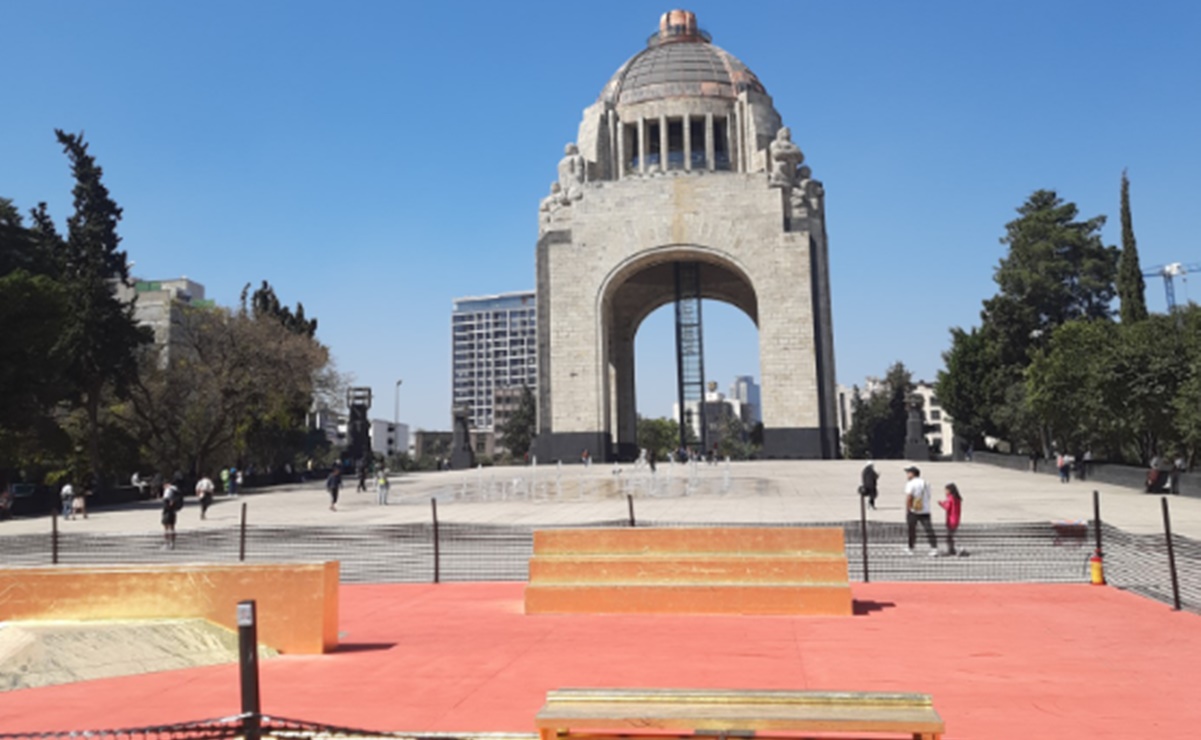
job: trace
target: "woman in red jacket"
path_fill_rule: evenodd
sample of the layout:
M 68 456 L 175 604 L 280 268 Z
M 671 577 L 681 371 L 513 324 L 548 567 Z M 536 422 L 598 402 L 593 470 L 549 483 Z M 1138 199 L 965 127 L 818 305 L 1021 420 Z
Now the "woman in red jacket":
M 954 556 L 958 554 L 954 543 L 954 537 L 960 523 L 962 499 L 959 491 L 955 483 L 948 483 L 945 488 L 945 498 L 938 503 L 946 512 L 946 522 L 948 547 L 947 555 Z

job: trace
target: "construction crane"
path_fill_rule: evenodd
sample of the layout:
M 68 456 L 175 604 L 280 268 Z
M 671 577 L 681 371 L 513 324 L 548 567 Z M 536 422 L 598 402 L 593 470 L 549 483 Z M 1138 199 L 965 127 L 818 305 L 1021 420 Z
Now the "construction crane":
M 1177 276 L 1186 281 L 1188 273 L 1201 273 L 1201 263 L 1184 264 L 1177 262 L 1159 266 L 1143 273 L 1143 277 L 1163 277 L 1166 301 L 1169 314 L 1175 312 L 1176 306 L 1174 280 Z

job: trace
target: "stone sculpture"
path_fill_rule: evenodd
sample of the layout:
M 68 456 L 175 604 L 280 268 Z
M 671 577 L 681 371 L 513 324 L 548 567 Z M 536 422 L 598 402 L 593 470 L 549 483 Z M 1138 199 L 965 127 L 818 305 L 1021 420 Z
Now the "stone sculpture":
M 792 141 L 789 127 L 781 127 L 777 133 L 769 148 L 771 159 L 771 169 L 769 175 L 769 184 L 773 187 L 792 188 L 796 185 L 797 169 L 805 157 L 797 145 Z
M 581 199 L 583 195 L 583 185 L 585 181 L 585 160 L 575 143 L 568 143 L 565 147 L 565 155 L 558 164 L 558 184 L 561 191 L 561 202 L 566 205 L 573 201 Z

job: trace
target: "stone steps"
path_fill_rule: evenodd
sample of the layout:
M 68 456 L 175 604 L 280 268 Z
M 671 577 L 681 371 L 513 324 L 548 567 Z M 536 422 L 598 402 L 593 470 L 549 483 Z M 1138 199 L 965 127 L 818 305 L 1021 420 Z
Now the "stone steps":
M 534 555 L 529 565 L 530 580 L 525 593 L 525 613 L 734 614 L 785 614 L 850 615 L 851 600 L 842 528 L 738 528 L 589 528 L 537 531 L 534 535 Z

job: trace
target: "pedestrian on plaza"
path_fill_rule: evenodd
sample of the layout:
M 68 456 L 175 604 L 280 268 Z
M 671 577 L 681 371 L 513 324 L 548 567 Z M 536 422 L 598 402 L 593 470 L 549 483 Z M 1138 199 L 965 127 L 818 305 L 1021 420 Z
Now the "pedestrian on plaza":
M 869 460 L 867 464 L 863 469 L 861 475 L 861 484 L 859 491 L 860 495 L 866 497 L 868 505 L 872 510 L 876 509 L 875 501 L 878 495 L 878 484 L 879 474 L 874 468 L 874 462 Z
M 235 466 L 230 467 L 228 474 L 229 475 L 228 484 L 230 496 L 235 498 L 238 496 L 241 482 L 241 471 Z
M 647 460 L 651 474 L 656 472 L 656 462 L 657 452 L 654 448 L 647 451 Z
M 164 487 L 164 480 L 163 475 L 159 472 L 155 472 L 154 476 L 152 477 L 150 491 L 151 489 L 151 496 L 155 499 L 159 499 L 163 495 Z
M 196 485 L 195 490 L 201 509 L 200 519 L 206 519 L 206 514 L 213 501 L 215 487 L 213 481 L 206 475 L 202 475 Z
M 1172 463 L 1172 467 L 1169 473 L 1169 489 L 1171 494 L 1179 495 L 1180 491 L 1180 481 L 1181 475 L 1185 472 L 1187 465 L 1183 455 L 1178 454 Z
M 164 530 L 164 544 L 161 549 L 175 549 L 176 533 L 175 529 L 178 511 L 182 508 L 182 491 L 173 483 L 168 483 L 165 488 L 162 499 L 162 509 L 161 520 Z
M 82 493 L 74 496 L 72 503 L 72 509 L 76 518 L 81 514 L 84 519 L 88 519 L 87 508 L 87 500 L 93 493 L 91 484 L 85 484 Z
M 376 482 L 377 492 L 378 504 L 383 505 L 388 505 L 388 498 L 390 487 L 386 469 L 381 468 L 378 474 Z
M 73 519 L 74 503 L 75 494 L 73 486 L 69 481 L 62 486 L 60 491 L 61 509 L 61 514 L 64 519 Z
M 954 538 L 960 523 L 962 498 L 956 484 L 952 482 L 945 485 L 945 498 L 938 503 L 946 511 L 947 549 L 947 555 L 953 556 L 957 555 Z
M 908 539 L 907 554 L 913 554 L 916 540 L 916 528 L 919 523 L 922 527 L 930 545 L 929 555 L 933 557 L 938 555 L 937 539 L 931 521 L 931 491 L 929 486 L 920 476 L 920 470 L 915 466 L 909 466 L 903 469 L 908 478 L 904 488 L 906 500 L 906 515 Z
M 336 506 L 341 485 L 341 468 L 336 464 L 326 481 L 326 487 L 330 497 L 330 511 L 336 511 Z
M 1070 459 L 1064 453 L 1059 452 L 1056 459 L 1056 464 L 1059 474 L 1060 482 L 1067 484 L 1070 480 Z
M 358 484 L 356 492 L 367 492 L 367 482 L 368 470 L 365 458 L 360 458 L 356 463 L 356 469 Z
M 221 483 L 221 492 L 227 495 L 232 495 L 232 492 L 230 476 L 230 469 L 222 467 L 219 472 L 219 476 Z

